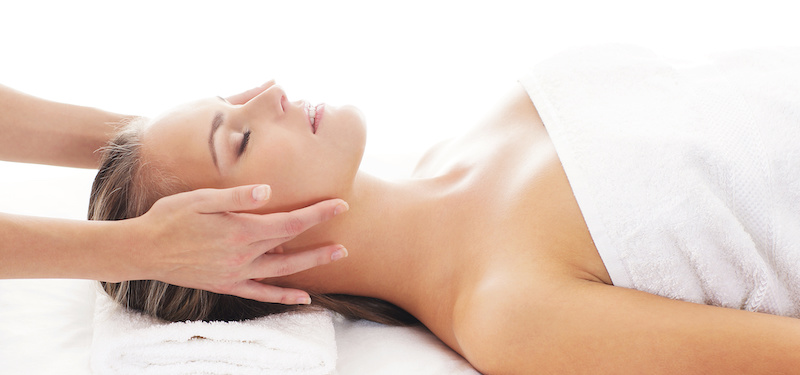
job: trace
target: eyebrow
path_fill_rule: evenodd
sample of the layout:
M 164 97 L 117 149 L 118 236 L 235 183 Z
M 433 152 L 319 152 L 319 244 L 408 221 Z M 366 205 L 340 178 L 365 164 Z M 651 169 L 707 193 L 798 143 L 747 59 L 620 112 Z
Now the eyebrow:
M 218 159 L 214 145 L 214 141 L 215 135 L 217 131 L 223 122 L 224 116 L 222 112 L 216 112 L 211 124 L 211 127 L 208 142 L 209 148 L 212 158 L 214 164 L 218 171 L 219 171 Z

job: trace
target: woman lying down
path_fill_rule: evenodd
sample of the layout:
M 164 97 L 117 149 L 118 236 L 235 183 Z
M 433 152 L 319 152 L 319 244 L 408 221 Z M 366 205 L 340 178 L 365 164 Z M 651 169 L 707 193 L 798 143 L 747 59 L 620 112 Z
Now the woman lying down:
M 470 131 L 427 152 L 408 181 L 387 182 L 359 171 L 365 140 L 365 123 L 358 109 L 292 101 L 281 87 L 273 86 L 244 105 L 232 105 L 216 97 L 178 107 L 156 119 L 131 123 L 109 147 L 92 191 L 90 219 L 115 220 L 142 215 L 158 197 L 193 189 L 269 183 L 275 192 L 264 212 L 292 210 L 326 198 L 344 198 L 350 211 L 299 236 L 281 247 L 287 253 L 335 243 L 345 244 L 349 256 L 339 262 L 262 282 L 313 291 L 312 303 L 349 316 L 391 324 L 422 324 L 483 374 L 500 373 L 786 373 L 800 369 L 800 139 L 800 51 L 764 51 L 729 54 L 698 64 L 674 63 L 635 47 L 607 46 L 567 52 L 540 64 Z M 303 307 L 267 304 L 149 281 L 104 282 L 104 289 L 121 304 L 167 320 L 241 320 Z

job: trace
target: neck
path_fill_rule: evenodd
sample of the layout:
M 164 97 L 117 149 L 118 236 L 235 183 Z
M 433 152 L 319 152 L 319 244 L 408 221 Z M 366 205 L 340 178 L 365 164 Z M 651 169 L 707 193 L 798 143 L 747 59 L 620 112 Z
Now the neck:
M 313 228 L 286 245 L 287 251 L 307 249 L 327 244 L 340 243 L 348 249 L 349 256 L 339 261 L 283 278 L 271 283 L 321 293 L 347 294 L 379 298 L 395 304 L 423 320 L 426 313 L 423 309 L 429 309 L 433 306 L 453 306 L 447 299 L 455 298 L 457 285 L 455 275 L 456 264 L 447 250 L 453 248 L 453 241 L 461 236 L 441 225 L 448 222 L 446 204 L 457 181 L 450 175 L 428 180 L 414 180 L 399 182 L 387 182 L 359 172 L 350 195 L 344 198 L 350 205 L 349 211 L 325 224 Z

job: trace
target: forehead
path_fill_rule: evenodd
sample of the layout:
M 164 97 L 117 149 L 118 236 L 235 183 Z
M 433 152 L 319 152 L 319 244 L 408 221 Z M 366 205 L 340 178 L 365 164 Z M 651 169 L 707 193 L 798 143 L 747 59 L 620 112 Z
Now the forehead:
M 192 188 L 215 187 L 219 184 L 217 171 L 213 163 L 208 143 L 212 122 L 217 109 L 212 104 L 211 100 L 201 100 L 179 106 L 157 117 L 143 130 L 141 151 L 143 162 L 151 164 L 154 168 L 162 169 L 180 179 Z

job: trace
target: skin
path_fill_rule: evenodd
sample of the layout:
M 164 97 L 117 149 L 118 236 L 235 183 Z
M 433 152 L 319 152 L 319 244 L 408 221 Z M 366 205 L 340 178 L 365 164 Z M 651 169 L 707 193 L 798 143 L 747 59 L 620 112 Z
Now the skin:
M 517 86 L 490 114 L 466 134 L 437 146 L 423 157 L 410 181 L 386 182 L 356 170 L 363 150 L 363 119 L 349 107 L 327 109 L 316 134 L 311 132 L 300 102 L 289 102 L 281 88 L 275 86 L 241 107 L 209 99 L 182 106 L 158 120 L 147 130 L 144 147 L 148 159 L 198 187 L 220 187 L 238 183 L 268 183 L 297 189 L 263 208 L 269 212 L 336 195 L 349 201 L 351 212 L 305 232 L 282 247 L 288 253 L 328 243 L 346 243 L 350 256 L 344 261 L 264 282 L 326 293 L 342 293 L 382 298 L 411 312 L 447 345 L 467 359 L 477 369 L 486 374 L 529 373 L 786 373 L 800 367 L 800 323 L 795 319 L 681 302 L 614 286 L 593 243 L 547 132 L 525 91 Z M 248 150 L 217 173 L 207 146 L 208 129 L 215 113 L 221 111 L 234 121 L 227 125 L 230 143 L 218 142 L 218 153 L 237 149 L 238 133 L 245 127 L 252 129 Z
M 295 254 L 279 254 L 280 245 L 310 227 L 347 210 L 347 204 L 339 199 L 326 200 L 291 211 L 264 216 L 237 212 L 258 209 L 270 200 L 270 187 L 260 184 L 231 187 L 223 190 L 198 190 L 160 199 L 143 217 L 112 222 L 64 220 L 13 215 L 0 213 L 0 278 L 77 278 L 110 281 L 150 279 L 268 302 L 293 303 L 310 303 L 308 294 L 304 291 L 259 283 L 251 280 L 288 274 L 333 261 L 347 255 L 341 245 L 331 244 Z M 0 160 L 97 169 L 100 155 L 96 150 L 105 144 L 124 116 L 96 109 L 43 100 L 0 85 Z M 274 84 L 269 83 L 227 98 L 230 103 L 244 103 Z

